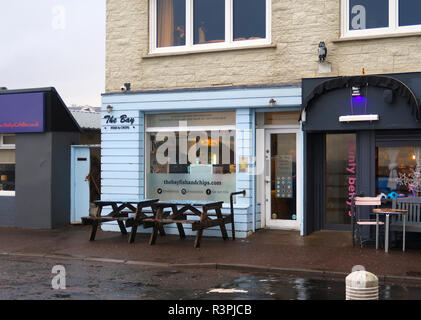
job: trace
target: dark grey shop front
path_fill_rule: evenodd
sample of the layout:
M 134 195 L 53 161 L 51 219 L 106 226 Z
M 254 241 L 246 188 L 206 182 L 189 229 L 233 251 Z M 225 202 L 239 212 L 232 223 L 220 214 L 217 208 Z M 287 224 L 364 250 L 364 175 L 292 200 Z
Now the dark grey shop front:
M 421 171 L 421 130 L 419 98 L 421 94 L 421 73 L 397 74 L 331 78 L 303 79 L 303 88 L 302 127 L 304 131 L 305 169 L 305 206 L 304 213 L 305 219 L 304 234 L 324 229 L 350 230 L 350 200 L 353 195 L 362 193 L 366 196 L 382 196 L 387 198 L 412 196 L 412 190 L 398 181 L 399 177 Z M 368 218 L 368 210 L 364 213 Z
M 8 182 L 0 193 L 10 189 L 9 194 L 0 195 L 0 226 L 7 226 L 29 228 L 54 228 L 68 225 L 70 221 L 70 145 L 78 143 L 80 128 L 54 88 L 43 88 L 45 89 L 11 90 L 0 91 L 0 134 L 14 137 L 15 149 L 15 161 L 13 169 L 2 173 L 2 182 Z M 15 179 L 10 179 L 11 175 Z

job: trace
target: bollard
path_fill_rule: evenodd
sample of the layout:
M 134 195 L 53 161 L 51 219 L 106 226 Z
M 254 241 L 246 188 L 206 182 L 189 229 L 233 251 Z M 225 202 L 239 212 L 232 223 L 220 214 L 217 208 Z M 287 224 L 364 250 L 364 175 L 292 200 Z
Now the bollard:
M 349 274 L 346 278 L 346 300 L 379 300 L 379 291 L 378 280 L 377 276 L 369 272 L 365 271 L 356 271 Z

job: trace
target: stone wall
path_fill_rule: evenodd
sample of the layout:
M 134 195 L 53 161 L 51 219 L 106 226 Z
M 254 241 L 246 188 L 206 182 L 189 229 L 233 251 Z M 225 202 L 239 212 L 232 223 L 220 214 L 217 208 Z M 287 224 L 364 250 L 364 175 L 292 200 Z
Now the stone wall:
M 106 92 L 118 92 L 123 83 L 130 82 L 133 90 L 149 90 L 183 88 L 193 88 L 219 86 L 297 83 L 303 78 L 361 74 L 363 67 L 367 74 L 409 72 L 421 71 L 421 35 L 345 41 L 338 41 L 340 36 L 340 0 L 285 0 L 272 2 L 272 43 L 277 46 L 271 47 L 213 52 L 204 52 L 184 55 L 156 56 L 149 55 L 149 9 L 148 0 L 129 0 L 123 1 L 107 0 L 106 81 Z M 328 60 L 332 65 L 332 72 L 327 74 L 318 73 L 317 50 L 319 41 L 325 41 L 328 48 Z

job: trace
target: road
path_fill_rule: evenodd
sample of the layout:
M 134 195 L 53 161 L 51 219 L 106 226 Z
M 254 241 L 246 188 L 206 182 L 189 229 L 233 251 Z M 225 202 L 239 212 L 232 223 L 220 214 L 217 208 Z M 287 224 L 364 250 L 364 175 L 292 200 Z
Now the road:
M 304 300 L 344 300 L 344 285 L 343 281 L 305 279 L 286 277 L 278 274 L 254 273 L 208 269 L 193 269 L 189 268 L 184 270 L 165 268 L 148 267 L 115 263 L 84 261 L 80 260 L 48 259 L 39 257 L 11 256 L 0 256 L 0 300 L 144 300 L 237 300 L 248 299 L 293 300 L 297 299 Z M 381 286 L 380 291 L 380 299 L 421 299 L 421 288 L 396 286 Z M 66 289 L 56 290 L 52 288 L 52 279 L 58 275 L 51 272 L 55 265 L 63 265 L 66 272 Z

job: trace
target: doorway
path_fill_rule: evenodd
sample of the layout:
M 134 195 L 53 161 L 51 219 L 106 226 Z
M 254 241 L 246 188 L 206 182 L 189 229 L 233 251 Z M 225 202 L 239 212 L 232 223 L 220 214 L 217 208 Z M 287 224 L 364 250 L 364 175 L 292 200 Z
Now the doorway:
M 101 194 L 101 173 L 100 154 L 101 150 L 99 146 L 72 146 L 71 159 L 71 223 L 76 224 L 81 223 L 81 217 L 90 216 L 95 210 L 94 200 L 100 200 Z
M 301 208 L 301 203 L 299 197 L 301 190 L 301 177 L 302 173 L 301 152 L 301 134 L 299 129 L 273 129 L 266 130 L 265 139 L 265 200 L 266 204 L 265 213 L 266 227 L 275 229 L 296 230 L 300 230 Z

